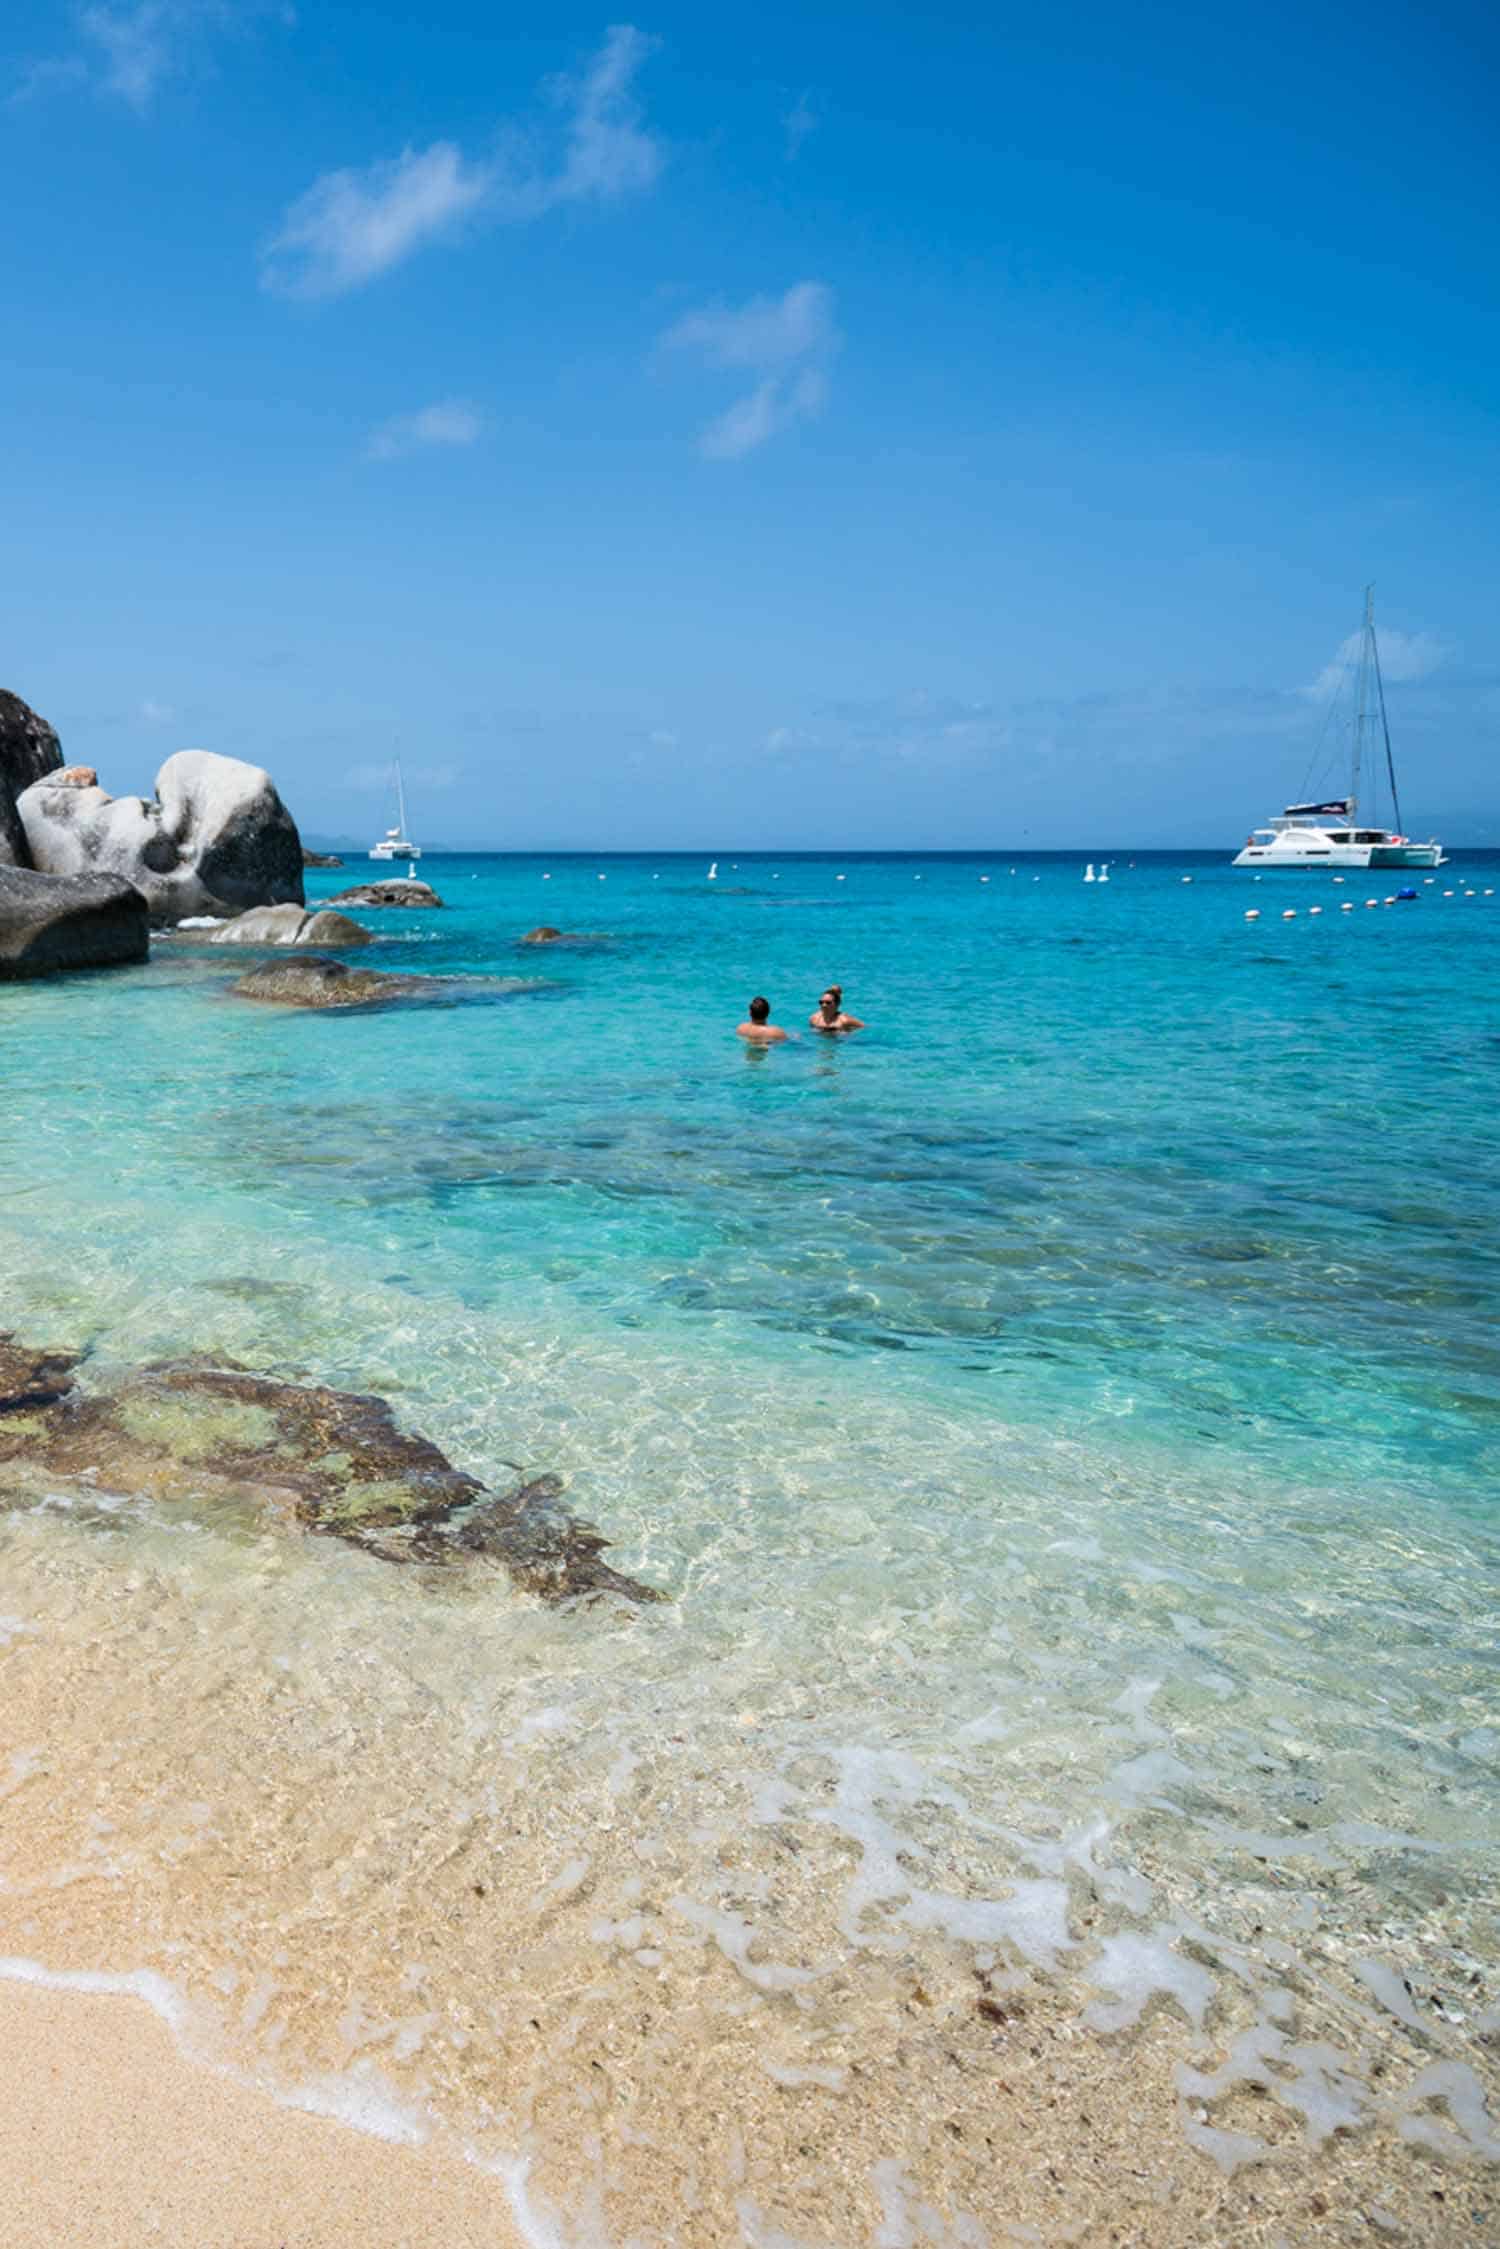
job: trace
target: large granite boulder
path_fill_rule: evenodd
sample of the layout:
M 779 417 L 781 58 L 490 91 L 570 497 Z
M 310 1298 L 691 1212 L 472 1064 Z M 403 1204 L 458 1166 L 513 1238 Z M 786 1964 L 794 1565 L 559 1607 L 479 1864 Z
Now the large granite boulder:
M 139 893 L 118 877 L 96 874 L 60 877 L 0 863 L 0 981 L 66 969 L 102 967 L 140 961 L 147 956 L 149 942 L 147 905 Z
M 395 878 L 359 884 L 337 894 L 326 903 L 333 906 L 416 908 L 440 908 L 444 902 L 428 884 L 417 878 Z
M 209 941 L 216 945 L 238 944 L 288 946 L 314 945 L 359 946 L 373 942 L 371 933 L 345 915 L 327 910 L 309 912 L 293 903 L 257 907 L 222 924 L 211 933 Z
M 121 876 L 144 895 L 153 921 L 169 923 L 206 914 L 231 914 L 262 904 L 303 902 L 301 846 L 296 827 L 266 772 L 245 762 L 202 751 L 182 751 L 169 758 L 158 773 L 155 799 L 113 798 L 80 768 L 39 778 L 19 797 L 18 808 L 33 865 L 44 872 L 67 875 L 102 872 Z
M 21 793 L 49 772 L 63 765 L 59 739 L 54 729 L 14 693 L 0 689 L 0 865 L 32 866 L 31 854 L 16 802 Z

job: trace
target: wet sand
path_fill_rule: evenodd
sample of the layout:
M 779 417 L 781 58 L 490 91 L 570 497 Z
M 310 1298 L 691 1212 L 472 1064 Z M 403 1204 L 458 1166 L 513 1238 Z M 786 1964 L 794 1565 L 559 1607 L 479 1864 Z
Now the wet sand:
M 139 1999 L 0 1983 L 0 2054 L 6 2094 L 0 2105 L 0 2242 L 7 2249 L 55 2249 L 60 2242 L 88 2243 L 91 2249 L 138 2249 L 148 2243 L 233 2243 L 233 2249 L 386 2249 L 431 2243 L 459 2249 L 516 2249 L 521 2241 L 503 2184 L 437 2149 L 395 2146 L 331 2120 L 284 2108 L 262 2093 L 182 2058 L 166 2025 Z

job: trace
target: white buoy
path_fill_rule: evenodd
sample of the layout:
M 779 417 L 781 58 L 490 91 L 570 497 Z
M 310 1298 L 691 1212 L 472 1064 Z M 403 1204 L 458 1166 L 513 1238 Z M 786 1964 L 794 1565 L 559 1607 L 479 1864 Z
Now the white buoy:
M 1341 911 L 1345 913 L 1351 913 L 1355 910 L 1353 901 L 1344 901 L 1341 906 Z
M 1319 906 L 1315 905 L 1308 909 L 1311 915 L 1320 915 L 1323 909 Z
M 1296 918 L 1296 909 L 1284 909 L 1281 917 L 1284 921 Z
M 545 881 L 552 879 L 551 874 L 549 873 L 544 873 L 541 879 Z
M 1246 909 L 1244 918 L 1248 921 L 1257 921 L 1260 917 L 1260 909 Z
M 1183 884 L 1192 884 L 1193 878 L 1189 875 L 1184 875 L 1181 879 Z
M 989 884 L 990 878 L 987 874 L 980 876 L 979 880 L 981 884 Z
M 1334 875 L 1332 879 L 1336 885 L 1342 885 L 1345 879 L 1342 875 Z
M 1494 895 L 1494 891 L 1492 887 L 1486 887 L 1483 892 L 1484 896 L 1489 897 Z
M 1109 863 L 1102 863 L 1098 878 L 1099 882 L 1108 882 L 1109 878 Z
M 1094 864 L 1088 862 L 1083 879 L 1086 883 L 1092 883 L 1096 880 Z
M 1451 890 L 1444 890 L 1442 894 L 1444 898 L 1451 898 L 1456 894 Z
M 1365 902 L 1366 909 L 1372 909 L 1378 907 L 1379 901 L 1374 898 L 1367 898 Z
M 1429 876 L 1424 879 L 1424 884 L 1429 886 L 1435 883 L 1435 877 Z
M 846 878 L 844 874 L 840 872 L 835 879 L 839 882 L 843 882 Z

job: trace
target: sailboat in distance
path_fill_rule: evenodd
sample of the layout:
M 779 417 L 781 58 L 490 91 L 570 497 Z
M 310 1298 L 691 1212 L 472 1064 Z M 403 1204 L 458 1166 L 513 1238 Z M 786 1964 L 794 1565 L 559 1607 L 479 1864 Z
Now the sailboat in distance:
M 398 811 L 398 824 L 387 829 L 382 837 L 369 851 L 369 859 L 376 861 L 389 861 L 404 857 L 413 862 L 422 856 L 421 848 L 409 840 L 406 831 L 407 823 L 400 761 L 398 757 L 393 760 L 393 779 Z
M 1357 664 L 1356 696 L 1350 747 L 1350 780 L 1347 796 L 1290 805 L 1265 827 L 1254 829 L 1232 865 L 1265 869 L 1370 868 L 1436 868 L 1444 863 L 1441 845 L 1435 838 L 1419 843 L 1401 832 L 1402 823 L 1373 614 L 1373 585 L 1365 590 L 1365 611 Z M 1382 767 L 1389 787 L 1392 827 L 1356 823 L 1368 773 L 1370 810 L 1377 811 Z

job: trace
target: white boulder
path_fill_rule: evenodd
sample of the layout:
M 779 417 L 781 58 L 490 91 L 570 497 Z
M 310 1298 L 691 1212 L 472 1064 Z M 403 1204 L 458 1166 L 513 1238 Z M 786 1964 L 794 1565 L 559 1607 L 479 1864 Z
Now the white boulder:
M 183 751 L 166 760 L 157 778 L 155 800 L 112 796 L 99 785 L 82 785 L 83 768 L 43 776 L 22 793 L 16 805 L 33 863 L 40 871 L 56 874 L 111 873 L 122 877 L 145 896 L 153 921 L 170 923 L 207 914 L 237 913 L 258 905 L 303 902 L 301 846 L 296 827 L 265 770 L 206 751 Z

